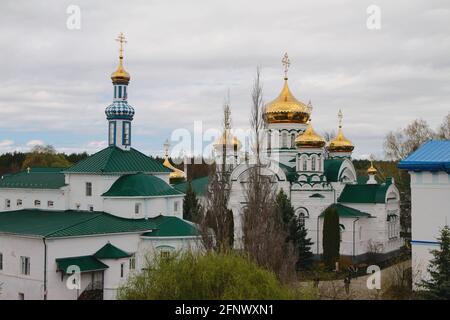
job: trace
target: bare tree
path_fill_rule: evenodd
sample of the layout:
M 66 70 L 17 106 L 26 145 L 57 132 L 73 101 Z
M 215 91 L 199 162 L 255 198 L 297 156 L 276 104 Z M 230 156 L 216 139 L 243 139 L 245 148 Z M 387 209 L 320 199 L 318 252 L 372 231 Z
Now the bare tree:
M 243 219 L 242 223 L 244 248 L 249 257 L 259 265 L 274 272 L 281 281 L 290 281 L 295 272 L 296 255 L 291 244 L 286 242 L 287 233 L 283 225 L 282 219 L 276 207 L 276 198 L 275 177 L 267 173 L 265 169 L 268 165 L 263 157 L 262 150 L 262 143 L 264 126 L 263 111 L 264 106 L 262 96 L 262 89 L 260 81 L 260 70 L 257 68 L 252 94 L 252 106 L 250 123 L 252 130 L 252 145 L 254 161 L 247 171 L 245 191 L 246 202 L 246 206 L 243 213 Z
M 323 132 L 323 136 L 326 142 L 329 142 L 333 140 L 336 136 L 336 132 L 333 130 L 329 131 L 325 131 Z
M 444 119 L 442 123 L 438 129 L 437 134 L 437 138 L 440 139 L 446 140 L 450 139 L 450 111 L 445 118 L 444 116 Z
M 404 129 L 400 129 L 396 131 L 392 131 L 387 134 L 384 144 L 385 153 L 387 157 L 393 160 L 399 160 L 404 158 L 416 150 L 425 142 L 433 138 L 434 134 L 426 121 L 421 119 L 416 119 Z
M 232 248 L 234 231 L 233 214 L 228 208 L 230 193 L 229 167 L 227 161 L 228 141 L 232 139 L 228 138 L 230 126 L 230 110 L 229 101 L 228 99 L 223 108 L 224 115 L 223 122 L 223 133 L 224 137 L 223 142 L 225 142 L 222 147 L 222 157 L 219 171 L 217 166 L 212 166 L 209 176 L 209 182 L 207 190 L 205 207 L 203 208 L 202 217 L 200 224 L 200 229 L 202 236 L 203 246 L 208 250 L 214 249 L 218 251 L 228 250 Z

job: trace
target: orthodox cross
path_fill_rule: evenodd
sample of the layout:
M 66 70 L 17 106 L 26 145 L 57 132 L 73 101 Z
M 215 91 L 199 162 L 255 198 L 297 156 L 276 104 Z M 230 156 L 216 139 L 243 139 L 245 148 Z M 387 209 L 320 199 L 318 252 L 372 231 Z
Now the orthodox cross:
M 287 76 L 288 70 L 290 66 L 290 62 L 287 52 L 286 52 L 283 57 L 282 62 L 282 64 L 284 68 L 285 79 L 287 79 Z
M 343 128 L 342 127 L 343 114 L 341 108 L 338 113 L 339 124 L 339 128 Z
M 120 56 L 122 59 L 123 55 L 123 44 L 128 42 L 125 39 L 125 37 L 122 32 L 121 32 L 115 40 L 119 42 L 120 44 Z

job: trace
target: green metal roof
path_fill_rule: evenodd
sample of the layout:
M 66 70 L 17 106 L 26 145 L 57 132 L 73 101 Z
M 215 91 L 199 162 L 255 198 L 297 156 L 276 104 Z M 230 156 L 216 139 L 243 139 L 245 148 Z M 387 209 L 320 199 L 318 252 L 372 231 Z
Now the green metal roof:
M 206 194 L 207 188 L 209 181 L 209 176 L 199 178 L 191 180 L 192 187 L 194 191 L 197 195 L 202 195 Z M 183 193 L 187 192 L 188 185 L 189 183 L 190 182 L 186 181 L 184 182 L 178 183 L 173 186 L 175 189 Z
M 389 187 L 393 183 L 389 177 L 384 184 L 347 184 L 344 188 L 337 202 L 348 203 L 385 203 L 386 197 L 386 193 Z
M 140 197 L 145 196 L 147 197 L 156 196 L 183 195 L 183 193 L 175 189 L 161 179 L 157 177 L 147 174 L 139 173 L 137 174 L 125 175 L 116 180 L 108 191 L 102 195 L 106 197 Z
M 160 216 L 155 218 L 155 221 L 158 225 L 156 229 L 150 232 L 144 233 L 143 236 L 152 237 L 173 237 L 194 236 L 198 236 L 199 234 L 198 230 L 195 224 L 175 217 Z
M 287 180 L 291 182 L 296 181 L 297 181 L 298 177 L 298 175 L 295 167 L 290 167 L 282 163 L 278 163 L 281 169 L 282 169 L 286 176 Z
M 64 168 L 30 168 L 30 171 L 26 170 L 13 174 L 3 176 L 0 180 L 0 188 L 23 188 L 46 189 L 58 189 L 65 186 L 65 175 L 61 172 Z
M 81 272 L 85 272 L 100 271 L 104 270 L 108 268 L 108 266 L 95 258 L 96 257 L 90 256 L 81 256 L 77 257 L 60 258 L 56 259 L 57 267 L 58 271 L 61 271 L 67 275 L 67 271 L 70 266 L 78 266 Z
M 325 159 L 324 162 L 324 174 L 326 175 L 328 183 L 329 182 L 338 182 L 339 180 L 339 171 L 341 167 L 344 160 L 345 159 Z
M 120 249 L 108 242 L 108 243 L 96 252 L 93 256 L 98 259 L 116 259 L 127 258 L 131 256 L 131 254 L 124 251 Z
M 33 236 L 49 238 L 74 237 L 80 237 L 90 235 L 110 234 L 119 233 L 141 233 L 162 228 L 163 231 L 168 233 L 176 229 L 179 236 L 191 236 L 193 231 L 186 227 L 183 228 L 183 224 L 192 225 L 187 222 L 176 217 L 160 216 L 154 218 L 142 219 L 128 219 L 119 217 L 103 212 L 77 211 L 72 210 L 62 211 L 58 211 L 32 210 L 29 209 L 25 210 L 0 212 L 0 233 L 6 233 L 27 236 Z
M 340 204 L 333 204 L 328 207 L 334 208 L 336 209 L 339 216 L 339 217 L 346 218 L 367 217 L 371 217 L 371 215 L 365 212 Z M 320 216 L 323 217 L 325 212 L 326 211 L 323 211 Z
M 92 155 L 69 168 L 63 171 L 69 173 L 126 173 L 149 172 L 172 172 L 172 170 L 166 168 L 163 164 L 132 148 L 128 151 L 123 150 L 115 146 L 110 146 Z

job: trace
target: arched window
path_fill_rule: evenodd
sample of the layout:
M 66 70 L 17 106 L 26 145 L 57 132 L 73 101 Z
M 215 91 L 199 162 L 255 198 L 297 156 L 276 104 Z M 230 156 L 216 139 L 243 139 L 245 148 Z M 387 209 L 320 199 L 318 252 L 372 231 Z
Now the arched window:
M 307 160 L 304 156 L 304 158 L 302 158 L 302 162 L 303 162 L 302 166 L 303 166 L 302 170 L 305 171 L 307 171 Z
M 314 155 L 311 159 L 311 170 L 314 171 L 316 170 L 316 158 Z
M 291 135 L 291 148 L 295 148 L 295 135 L 293 132 Z
M 343 234 L 345 231 L 345 226 L 343 224 L 339 224 L 340 234 L 340 240 L 342 243 Z
M 309 218 L 309 214 L 306 208 L 301 207 L 296 210 L 296 214 L 299 220 L 300 225 L 305 226 L 306 217 L 307 218 Z
M 317 168 L 318 166 L 318 171 L 322 171 L 322 160 L 320 156 L 318 158 L 318 165 Z

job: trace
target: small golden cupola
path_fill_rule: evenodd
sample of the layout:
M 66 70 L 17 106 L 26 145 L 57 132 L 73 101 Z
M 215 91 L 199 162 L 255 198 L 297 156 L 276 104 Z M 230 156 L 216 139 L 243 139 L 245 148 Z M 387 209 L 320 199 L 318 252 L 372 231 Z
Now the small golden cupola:
M 284 80 L 284 85 L 281 92 L 277 98 L 265 106 L 265 110 L 264 117 L 267 123 L 299 123 L 303 124 L 307 123 L 311 113 L 311 111 L 309 107 L 295 98 L 289 89 L 287 73 L 290 65 L 290 61 L 286 52 L 282 60 L 285 75 Z
M 227 128 L 219 138 L 214 142 L 213 146 L 216 148 L 222 148 L 225 146 L 232 146 L 234 150 L 239 150 L 241 147 L 241 143 L 238 138 L 234 136 L 229 128 Z
M 130 80 L 130 74 L 124 69 L 123 64 L 123 44 L 127 42 L 122 32 L 120 34 L 116 40 L 120 43 L 120 47 L 119 64 L 117 68 L 111 75 L 112 82 L 115 84 L 128 84 Z
M 367 171 L 369 178 L 367 182 L 367 184 L 377 184 L 375 177 L 376 176 L 378 172 L 376 168 L 374 167 L 373 162 L 374 159 L 372 155 L 370 158 L 370 162 L 371 164 Z
M 311 119 L 310 119 L 307 127 L 304 133 L 298 135 L 295 141 L 297 148 L 320 148 L 324 147 L 326 142 L 324 138 L 315 132 L 311 124 Z
M 341 110 L 340 109 L 338 114 L 339 122 L 338 135 L 329 143 L 328 148 L 327 148 L 330 153 L 338 153 L 342 152 L 346 153 L 350 153 L 353 151 L 354 147 L 353 143 L 344 136 L 342 128 L 342 124 L 343 114 Z
M 169 180 L 171 184 L 172 184 L 184 181 L 186 177 L 185 173 L 181 170 L 176 168 L 170 163 L 169 158 L 169 148 L 170 146 L 168 141 L 166 141 L 164 145 L 165 153 L 165 159 L 163 163 L 163 165 L 167 168 L 171 169 L 172 171 L 169 175 Z

